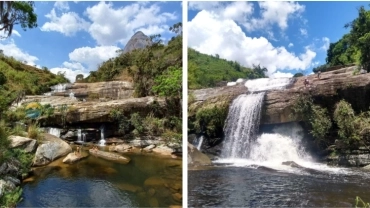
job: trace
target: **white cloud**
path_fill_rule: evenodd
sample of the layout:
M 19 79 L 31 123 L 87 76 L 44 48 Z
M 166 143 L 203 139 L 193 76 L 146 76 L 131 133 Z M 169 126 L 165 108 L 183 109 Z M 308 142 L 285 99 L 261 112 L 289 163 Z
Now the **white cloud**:
M 330 43 L 330 39 L 326 37 L 324 37 L 322 38 L 323 44 L 321 47 L 322 50 L 327 51 L 329 47 Z
M 86 70 L 84 66 L 80 63 L 76 62 L 63 62 L 63 66 L 69 68 L 70 68 L 74 70 L 79 70 L 84 71 Z
M 141 3 L 134 3 L 124 7 L 117 8 L 113 8 L 112 3 L 101 2 L 96 5 L 87 8 L 85 14 L 93 22 L 88 30 L 91 36 L 96 40 L 99 45 L 112 45 L 119 42 L 125 44 L 134 33 L 139 29 L 145 32 L 146 35 L 151 35 L 168 30 L 168 25 L 166 24 L 168 20 L 173 20 L 178 18 L 178 16 L 172 13 L 161 13 L 159 6 L 155 4 L 149 5 Z
M 75 49 L 73 52 L 69 53 L 69 57 L 71 61 L 76 62 L 78 62 L 73 65 L 70 63 L 65 62 L 65 66 L 68 66 L 77 69 L 82 66 L 75 65 L 78 63 L 86 65 L 88 70 L 97 70 L 97 65 L 109 59 L 109 58 L 116 57 L 117 55 L 116 51 L 121 49 L 115 46 L 98 46 L 93 48 L 89 47 L 84 47 Z
M 82 30 L 88 30 L 90 23 L 81 18 L 78 14 L 74 12 L 70 12 L 64 13 L 60 16 L 57 15 L 55 10 L 54 8 L 46 15 L 45 15 L 50 21 L 51 22 L 46 22 L 41 28 L 42 31 L 54 31 L 59 32 L 67 36 L 73 36 L 77 32 Z
M 308 34 L 306 29 L 300 28 L 300 34 L 303 36 L 307 37 Z
M 21 37 L 20 33 L 16 30 L 13 29 L 12 31 L 12 35 L 16 35 L 15 36 Z
M 267 27 L 271 27 L 272 25 L 277 24 L 281 30 L 285 30 L 288 26 L 288 20 L 295 16 L 300 17 L 301 13 L 305 11 L 305 6 L 298 3 L 292 2 L 270 1 L 264 2 L 258 2 L 259 6 L 261 10 L 261 18 L 253 18 L 249 21 L 244 24 L 247 29 L 251 31 Z
M 54 7 L 62 11 L 67 11 L 69 10 L 69 6 L 67 1 L 56 1 L 54 5 Z
M 190 1 L 189 4 L 188 9 L 191 10 L 207 10 L 209 11 L 218 7 L 221 6 L 221 2 L 216 2 L 198 1 Z
M 256 65 L 260 64 L 264 66 L 268 69 L 268 75 L 271 75 L 279 69 L 296 69 L 304 70 L 309 68 L 312 61 L 317 54 L 308 47 L 304 48 L 305 52 L 298 55 L 287 51 L 285 47 L 274 47 L 266 38 L 262 37 L 257 38 L 247 37 L 240 27 L 233 20 L 221 18 L 218 14 L 202 10 L 188 24 L 188 42 L 189 46 L 203 53 L 210 54 L 218 54 L 223 58 L 231 60 L 235 60 L 246 66 Z
M 295 76 L 291 73 L 285 73 L 278 71 L 274 73 L 269 77 L 272 78 L 279 78 L 288 77 L 292 77 Z
M 83 71 L 79 70 L 73 70 L 69 68 L 65 68 L 55 67 L 57 68 L 52 68 L 48 70 L 55 74 L 58 74 L 58 72 L 65 73 L 65 77 L 71 81 L 72 82 L 74 82 L 77 75 L 79 74 L 83 74 L 86 78 L 89 74 Z
M 35 56 L 33 56 L 23 51 L 19 48 L 16 45 L 13 39 L 10 39 L 10 41 L 1 41 L 0 44 L 0 48 L 6 56 L 11 56 L 15 58 L 15 59 L 23 62 L 26 61 L 28 65 L 34 66 L 35 64 L 36 66 L 35 62 L 39 59 Z
M 295 45 L 293 43 L 289 43 L 288 47 L 293 47 Z

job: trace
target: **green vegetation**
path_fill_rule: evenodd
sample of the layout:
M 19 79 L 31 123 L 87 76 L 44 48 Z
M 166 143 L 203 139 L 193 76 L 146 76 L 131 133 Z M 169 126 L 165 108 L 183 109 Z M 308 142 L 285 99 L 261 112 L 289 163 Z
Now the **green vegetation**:
M 302 73 L 296 73 L 296 75 L 295 73 L 293 77 L 301 77 L 305 75 Z
M 22 29 L 26 30 L 26 28 L 32 28 L 37 27 L 37 16 L 34 11 L 34 2 L 30 1 L 1 1 L 0 4 L 0 23 L 2 26 L 0 29 L 0 31 L 4 31 L 6 33 L 8 38 L 12 33 L 12 32 L 14 25 L 20 24 L 22 28 Z
M 228 110 L 228 105 L 224 105 L 220 106 L 216 106 L 211 108 L 207 108 L 201 109 L 197 112 L 195 116 L 195 120 L 189 126 L 193 125 L 194 130 L 198 133 L 204 132 L 205 133 L 210 137 L 212 138 L 216 138 L 222 135 L 225 119 L 226 121 Z
M 253 67 L 253 69 L 248 68 L 241 66 L 238 62 L 234 61 L 229 61 L 225 59 L 221 59 L 217 54 L 215 56 L 203 54 L 193 49 L 188 48 L 188 85 L 189 89 L 196 89 L 216 86 L 216 84 L 222 81 L 234 81 L 239 78 L 245 78 L 249 79 L 260 78 L 266 77 L 264 73 L 268 70 L 267 69 L 258 65 Z
M 301 95 L 296 100 L 292 109 L 294 118 L 301 121 L 306 123 L 308 127 L 310 132 L 314 137 L 317 143 L 322 144 L 322 143 L 327 144 L 331 143 L 329 142 L 326 136 L 329 132 L 332 126 L 332 123 L 329 115 L 327 109 L 323 108 L 318 105 L 315 105 L 311 96 L 307 95 Z
M 345 34 L 341 39 L 336 42 L 330 44 L 327 53 L 326 63 L 313 69 L 316 74 L 319 70 L 323 72 L 331 69 L 330 67 L 341 65 L 342 66 L 353 64 L 361 65 L 366 71 L 370 72 L 370 11 L 365 10 L 364 6 L 361 6 L 358 10 L 358 17 L 350 22 L 344 25 L 345 27 L 350 29 L 349 33 Z
M 350 104 L 344 100 L 339 101 L 334 107 L 332 115 L 328 112 L 332 109 L 327 109 L 315 104 L 311 96 L 307 95 L 301 95 L 296 101 L 292 109 L 293 111 L 293 116 L 298 120 L 305 122 L 314 138 L 320 144 L 328 146 L 334 143 L 334 139 L 339 139 L 342 143 L 342 149 L 358 148 L 361 144 L 367 146 L 370 132 L 370 111 L 359 113 L 361 114 L 356 115 Z M 329 137 L 328 132 L 335 132 L 336 135 Z
M 25 95 L 32 95 L 41 94 L 50 91 L 50 86 L 57 85 L 55 84 L 70 82 L 63 76 L 65 75 L 60 73 L 56 75 L 48 71 L 42 70 L 25 64 L 10 57 L 0 56 L 0 80 L 2 84 L 0 86 L 0 115 L 7 109 L 12 102 L 19 100 Z
M 361 208 L 359 207 L 364 208 L 370 208 L 370 203 L 368 203 L 364 202 L 361 198 L 357 196 L 356 199 L 356 203 L 355 208 Z

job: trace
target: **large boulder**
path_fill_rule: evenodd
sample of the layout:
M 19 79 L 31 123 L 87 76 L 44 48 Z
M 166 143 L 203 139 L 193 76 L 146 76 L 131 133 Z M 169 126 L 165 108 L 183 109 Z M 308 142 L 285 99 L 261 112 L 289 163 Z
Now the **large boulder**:
M 24 149 L 25 152 L 32 152 L 35 150 L 37 145 L 37 141 L 36 140 L 25 137 L 17 136 L 9 136 L 10 144 L 10 148 L 19 148 Z
M 55 136 L 45 133 L 44 135 L 43 133 L 44 140 L 42 144 L 38 146 L 35 156 L 33 160 L 33 166 L 41 166 L 46 165 L 55 160 L 72 152 L 72 149 L 68 143 L 67 143 L 61 139 Z
M 199 151 L 197 148 L 192 145 L 193 144 L 188 143 L 188 165 L 211 165 L 211 161 L 208 156 Z

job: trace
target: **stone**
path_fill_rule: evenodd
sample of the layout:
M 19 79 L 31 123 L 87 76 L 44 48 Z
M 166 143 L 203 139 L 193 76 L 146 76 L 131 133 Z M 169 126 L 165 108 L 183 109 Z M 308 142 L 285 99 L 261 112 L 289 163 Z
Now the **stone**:
M 3 178 L 7 181 L 12 183 L 16 186 L 20 185 L 21 183 L 22 182 L 18 179 L 11 176 L 6 176 Z
M 153 144 L 151 145 L 150 145 L 144 148 L 143 150 L 149 152 L 153 151 L 151 150 L 153 149 L 157 146 Z
M 10 143 L 10 147 L 13 148 L 20 148 L 24 149 L 24 151 L 29 153 L 34 151 L 35 150 L 37 146 L 37 142 L 36 140 L 25 137 L 17 136 L 9 136 Z
M 138 192 L 140 193 L 143 189 L 139 186 L 134 185 L 125 183 L 120 183 L 122 184 L 118 184 L 117 187 L 122 190 L 128 191 L 134 193 L 138 193 Z
M 176 201 L 181 202 L 182 200 L 182 194 L 178 193 L 174 193 L 176 194 L 172 194 L 172 198 Z
M 125 46 L 122 53 L 127 53 L 132 51 L 136 49 L 142 49 L 152 44 L 152 43 L 151 39 L 142 32 L 140 31 L 138 31 L 132 36 Z
M 153 197 L 152 196 L 149 200 L 149 205 L 152 207 L 159 207 L 159 203 L 157 199 Z
M 155 189 L 151 188 L 150 188 L 147 193 L 148 193 L 149 196 L 154 196 L 156 192 Z
M 159 146 L 158 146 L 152 149 L 152 152 L 155 153 L 162 155 L 171 156 L 171 155 L 173 151 L 173 149 L 165 145 L 161 145 Z
M 188 165 L 211 165 L 211 161 L 208 156 L 202 153 L 192 145 L 193 144 L 188 143 Z
M 91 154 L 98 157 L 108 160 L 116 162 L 123 164 L 125 164 L 129 163 L 131 159 L 126 156 L 122 156 L 114 153 L 106 152 L 103 151 L 90 149 L 89 152 Z
M 43 144 L 39 145 L 39 146 L 36 151 L 36 153 L 33 160 L 33 166 L 41 166 L 46 165 L 55 160 L 72 152 L 72 149 L 69 144 L 64 141 L 56 136 L 45 133 L 43 135 L 44 139 Z
M 131 145 L 127 144 L 121 144 L 117 145 L 111 146 L 109 148 L 109 151 L 119 152 L 121 153 L 130 152 L 133 147 Z
M 76 154 L 73 152 L 71 153 L 70 153 L 63 159 L 63 163 L 67 163 L 71 164 L 87 157 L 88 155 L 84 153 Z

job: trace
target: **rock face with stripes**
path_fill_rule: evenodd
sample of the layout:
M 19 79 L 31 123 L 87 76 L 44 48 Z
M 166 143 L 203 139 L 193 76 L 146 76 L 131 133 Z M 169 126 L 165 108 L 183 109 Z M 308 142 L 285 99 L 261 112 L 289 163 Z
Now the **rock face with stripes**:
M 123 53 L 127 53 L 132 51 L 136 49 L 141 49 L 146 47 L 152 44 L 152 43 L 151 39 L 142 32 L 140 30 L 133 35 L 127 43 L 123 50 Z
M 351 66 L 331 71 L 321 73 L 321 78 L 319 79 L 316 74 L 303 77 L 294 78 L 293 82 L 288 88 L 281 90 L 271 90 L 266 92 L 261 114 L 261 124 L 275 124 L 295 121 L 291 115 L 292 111 L 292 107 L 296 99 L 303 94 L 308 94 L 312 95 L 316 103 L 324 107 L 332 108 L 338 102 L 342 99 L 349 101 L 356 112 L 365 111 L 369 110 L 370 96 L 370 73 L 358 74 L 354 73 L 356 66 Z M 247 93 L 250 90 L 241 83 L 234 86 L 227 86 L 189 91 L 194 98 L 194 102 L 189 105 L 189 117 L 194 116 L 199 109 L 222 105 L 225 103 L 231 104 L 233 100 L 241 94 Z M 303 81 L 307 78 L 309 81 L 309 85 L 305 86 Z

